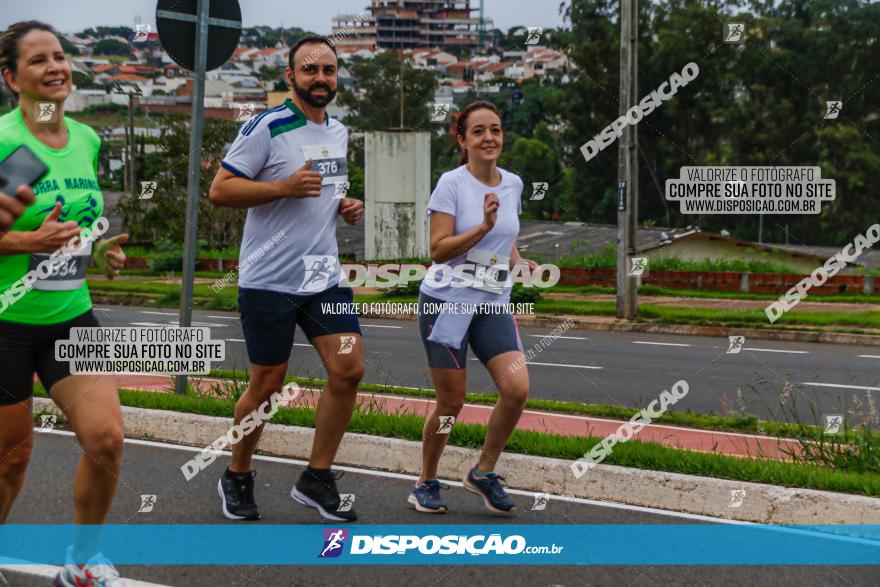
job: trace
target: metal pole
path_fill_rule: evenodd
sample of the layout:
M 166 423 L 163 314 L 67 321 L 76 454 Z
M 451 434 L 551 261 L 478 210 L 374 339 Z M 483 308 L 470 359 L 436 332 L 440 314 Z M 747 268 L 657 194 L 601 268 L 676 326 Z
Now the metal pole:
M 128 143 L 129 155 L 129 165 L 127 171 L 130 177 L 129 182 L 130 192 L 133 197 L 137 195 L 135 168 L 135 140 L 133 114 L 134 106 L 134 94 L 132 89 L 132 93 L 130 93 L 128 102 L 129 134 L 130 139 Z
M 618 158 L 618 228 L 617 251 L 617 318 L 633 319 L 637 313 L 637 278 L 629 275 L 630 258 L 636 253 L 638 187 L 637 134 L 635 125 L 627 125 L 624 129 L 619 141 Z M 620 72 L 619 115 L 624 116 L 629 109 L 637 104 L 637 22 L 638 0 L 621 0 L 620 22 L 621 26 Z
M 133 188 L 130 185 L 129 167 L 131 164 L 129 157 L 130 152 L 129 149 L 129 127 L 124 125 L 123 127 L 125 139 L 125 147 L 121 150 L 120 155 L 124 165 L 123 172 L 123 191 L 126 193 L 131 193 Z
M 195 46 L 195 65 L 191 119 L 190 157 L 189 161 L 186 218 L 181 299 L 180 326 L 187 327 L 191 325 L 195 251 L 197 232 L 197 223 L 200 183 L 201 144 L 203 132 L 203 108 L 210 7 L 210 0 L 198 0 Z M 187 392 L 187 374 L 177 376 L 175 389 L 179 395 Z
M 403 129 L 404 127 L 404 116 L 405 110 L 404 101 L 405 97 L 404 86 L 404 58 L 403 45 L 401 42 L 400 57 L 401 60 L 400 65 L 400 128 Z

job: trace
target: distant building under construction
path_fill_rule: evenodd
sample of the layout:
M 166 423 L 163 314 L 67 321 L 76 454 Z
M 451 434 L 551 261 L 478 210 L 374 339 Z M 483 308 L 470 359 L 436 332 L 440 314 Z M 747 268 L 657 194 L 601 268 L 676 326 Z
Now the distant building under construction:
M 363 49 L 373 51 L 384 48 L 455 47 L 477 48 L 491 36 L 484 33 L 493 29 L 493 20 L 480 17 L 481 8 L 471 8 L 471 0 L 372 0 L 369 11 L 356 15 L 348 14 L 336 16 L 333 20 L 333 34 L 338 50 L 345 52 L 352 52 Z

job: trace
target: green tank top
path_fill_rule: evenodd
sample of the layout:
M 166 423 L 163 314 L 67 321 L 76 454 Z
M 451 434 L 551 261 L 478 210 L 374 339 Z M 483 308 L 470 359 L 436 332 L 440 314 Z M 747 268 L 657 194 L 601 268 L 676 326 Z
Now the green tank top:
M 9 230 L 22 232 L 37 230 L 47 215 L 59 201 L 63 205 L 59 222 L 76 221 L 83 228 L 92 228 L 95 222 L 103 213 L 104 203 L 97 179 L 97 167 L 100 139 L 90 127 L 65 117 L 69 138 L 67 145 L 60 149 L 51 149 L 34 137 L 23 121 L 21 110 L 17 108 L 0 118 L 0 162 L 21 145 L 27 145 L 50 170 L 34 188 L 35 200 Z M 20 297 L 10 287 L 32 269 L 35 261 L 29 253 L 0 255 L 0 296 L 6 296 L 5 302 L 0 298 L 0 320 L 35 325 L 56 324 L 70 320 L 89 311 L 92 307 L 89 291 L 84 279 L 76 289 L 58 290 L 32 289 Z

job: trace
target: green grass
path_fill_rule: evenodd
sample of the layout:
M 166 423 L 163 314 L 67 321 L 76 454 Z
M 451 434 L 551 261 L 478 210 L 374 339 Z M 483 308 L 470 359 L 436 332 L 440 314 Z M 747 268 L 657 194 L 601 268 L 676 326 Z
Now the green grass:
M 642 303 L 639 307 L 637 321 L 670 324 L 688 324 L 704 326 L 750 327 L 782 329 L 786 327 L 815 326 L 837 326 L 867 328 L 880 328 L 880 312 L 807 312 L 789 311 L 771 326 L 763 309 L 735 311 L 699 308 L 658 306 Z M 616 316 L 616 303 L 611 301 L 573 301 L 550 299 L 544 299 L 535 303 L 535 313 L 611 316 Z
M 638 294 L 645 297 L 662 296 L 690 298 L 723 299 L 774 301 L 779 298 L 780 294 L 748 293 L 725 291 L 676 289 L 653 285 L 643 285 L 638 290 Z M 816 295 L 809 295 L 804 301 L 828 303 L 851 303 L 880 304 L 880 296 L 857 293 L 850 294 Z M 583 295 L 595 295 L 599 294 L 614 295 L 616 291 L 615 287 L 594 285 L 586 286 L 559 285 L 542 290 L 542 293 L 561 293 Z
M 798 270 L 792 266 L 770 260 L 749 260 L 732 258 L 715 260 L 707 258 L 700 261 L 690 261 L 674 257 L 651 259 L 648 267 L 653 270 L 666 270 L 714 272 L 790 273 L 799 274 Z M 551 262 L 561 267 L 569 267 L 593 269 L 614 269 L 617 265 L 616 247 L 612 244 L 608 244 L 600 253 L 581 255 L 572 255 L 553 260 L 537 259 L 546 262 Z
M 150 269 L 126 269 L 119 274 L 123 276 L 162 278 L 166 278 L 170 273 L 170 271 L 162 271 Z M 227 272 L 214 271 L 196 271 L 193 277 L 200 278 L 221 279 Z M 93 266 L 88 269 L 87 274 L 91 276 L 101 276 L 105 273 Z M 177 279 L 182 278 L 182 272 L 176 270 L 173 276 Z
M 650 443 L 631 441 L 616 446 L 604 463 L 628 467 L 778 485 L 874 496 L 880 496 L 880 475 L 871 473 L 856 473 L 813 466 L 760 459 L 744 459 L 712 454 L 691 452 Z M 122 389 L 119 394 L 122 405 L 232 418 L 235 401 L 192 395 L 182 396 Z M 579 458 L 599 442 L 599 438 L 566 437 L 548 433 L 515 430 L 506 447 L 507 452 L 571 460 Z M 350 432 L 417 441 L 421 439 L 424 419 L 408 413 L 386 414 L 379 411 L 370 403 L 356 408 L 349 427 Z M 450 445 L 476 449 L 481 447 L 486 435 L 486 426 L 476 424 L 456 424 L 449 436 Z M 273 419 L 274 424 L 314 427 L 315 419 L 314 410 L 309 408 L 280 409 Z M 45 397 L 45 391 L 40 388 L 36 394 Z

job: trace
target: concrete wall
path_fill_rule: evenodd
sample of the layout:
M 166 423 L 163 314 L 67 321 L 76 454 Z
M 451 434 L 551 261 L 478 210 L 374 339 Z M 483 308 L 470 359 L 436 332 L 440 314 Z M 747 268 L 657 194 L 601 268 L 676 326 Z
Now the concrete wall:
M 431 190 L 430 181 L 430 134 L 426 132 L 390 131 L 366 132 L 365 139 L 365 201 L 366 209 L 365 232 L 365 255 L 367 260 L 372 260 L 423 257 L 429 254 L 429 225 L 426 212 Z

